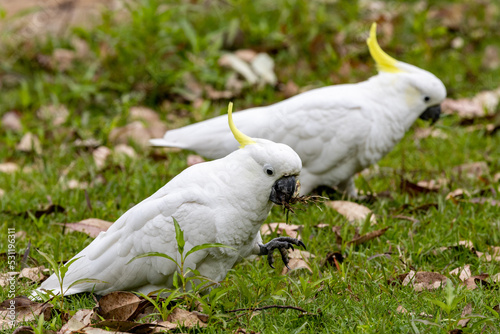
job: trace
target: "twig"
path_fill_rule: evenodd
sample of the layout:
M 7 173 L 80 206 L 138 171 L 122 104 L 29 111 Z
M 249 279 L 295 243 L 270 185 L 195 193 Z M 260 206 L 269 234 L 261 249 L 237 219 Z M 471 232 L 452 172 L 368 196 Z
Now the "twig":
M 226 312 L 231 313 L 245 311 L 251 311 L 253 312 L 268 309 L 274 308 L 283 309 L 292 309 L 303 312 L 303 313 L 307 313 L 307 311 L 299 307 L 283 305 L 269 305 L 267 306 L 260 307 L 254 308 L 246 308 L 231 310 L 230 310 Z

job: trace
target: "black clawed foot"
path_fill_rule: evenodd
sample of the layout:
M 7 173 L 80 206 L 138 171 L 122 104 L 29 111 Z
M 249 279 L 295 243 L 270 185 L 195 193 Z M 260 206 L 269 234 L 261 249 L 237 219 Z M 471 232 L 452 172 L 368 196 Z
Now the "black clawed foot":
M 306 249 L 305 244 L 300 240 L 294 238 L 288 237 L 278 237 L 263 245 L 259 245 L 260 247 L 260 255 L 267 255 L 268 263 L 270 267 L 274 269 L 273 262 L 274 262 L 273 257 L 273 252 L 276 248 L 280 251 L 282 259 L 286 267 L 290 270 L 288 265 L 289 261 L 286 249 L 290 249 L 294 250 L 293 244 L 294 245 L 300 246 Z

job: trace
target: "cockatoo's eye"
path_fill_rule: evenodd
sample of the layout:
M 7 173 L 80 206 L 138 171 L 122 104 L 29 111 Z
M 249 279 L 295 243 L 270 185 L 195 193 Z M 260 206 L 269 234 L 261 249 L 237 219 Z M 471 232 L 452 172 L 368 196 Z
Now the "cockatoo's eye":
M 274 175 L 274 171 L 273 167 L 269 165 L 265 165 L 263 169 L 264 169 L 264 171 L 267 175 L 272 176 Z
M 430 97 L 429 96 L 425 96 L 424 99 L 425 103 L 426 102 L 430 101 Z

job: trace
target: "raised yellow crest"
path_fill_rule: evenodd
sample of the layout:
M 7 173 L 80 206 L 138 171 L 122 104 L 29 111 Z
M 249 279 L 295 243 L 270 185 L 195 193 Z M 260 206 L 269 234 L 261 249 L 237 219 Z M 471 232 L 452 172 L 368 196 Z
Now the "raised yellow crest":
M 228 118 L 229 126 L 233 135 L 240 145 L 239 148 L 243 148 L 247 145 L 254 144 L 257 143 L 252 139 L 237 129 L 233 121 L 232 114 L 233 104 L 231 101 L 228 106 Z
M 367 40 L 367 44 L 369 48 L 370 53 L 372 57 L 375 61 L 380 72 L 381 71 L 393 73 L 401 72 L 401 70 L 396 66 L 397 60 L 391 57 L 384 52 L 379 45 L 377 41 L 376 34 L 376 23 L 373 23 L 370 30 L 370 35 Z

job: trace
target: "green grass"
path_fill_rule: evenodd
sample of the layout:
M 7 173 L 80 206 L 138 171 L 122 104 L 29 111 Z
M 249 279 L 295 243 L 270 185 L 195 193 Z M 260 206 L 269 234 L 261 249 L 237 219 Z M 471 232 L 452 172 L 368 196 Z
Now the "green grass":
M 0 114 L 17 109 L 22 115 L 23 131 L 19 133 L 0 128 L 0 162 L 13 161 L 25 169 L 12 174 L 0 173 L 0 188 L 6 191 L 0 202 L 0 219 L 4 236 L 9 226 L 26 233 L 27 237 L 17 239 L 17 251 L 23 253 L 30 240 L 33 258 L 41 265 L 49 265 L 33 248 L 53 255 L 57 261 L 67 260 L 90 243 L 92 239 L 81 233 L 63 234 L 63 228 L 56 223 L 75 222 L 92 217 L 113 221 L 131 207 L 157 190 L 186 167 L 187 152 L 167 153 L 164 159 L 156 159 L 151 150 L 137 149 L 138 159 L 111 159 L 101 171 L 92 162 L 92 150 L 73 146 L 74 139 L 94 138 L 111 148 L 108 136 L 112 129 L 126 124 L 130 106 L 145 105 L 159 111 L 162 118 L 172 128 L 217 115 L 225 111 L 228 100 L 207 101 L 201 112 L 183 97 L 185 75 L 189 73 L 200 82 L 222 90 L 230 73 L 216 64 L 223 52 L 244 48 L 267 51 L 276 60 L 276 73 L 281 82 L 293 81 L 302 87 L 361 81 L 376 73 L 364 41 L 372 20 L 369 11 L 355 1 L 251 1 L 171 2 L 164 4 L 157 0 L 146 0 L 130 9 L 130 22 L 125 24 L 109 12 L 103 13 L 102 23 L 93 29 L 71 28 L 66 35 L 21 44 L 11 33 L 2 35 L 4 45 L 0 53 Z M 343 241 L 350 241 L 356 232 L 331 208 L 310 206 L 290 217 L 290 223 L 304 225 L 301 237 L 316 258 L 311 261 L 312 273 L 302 271 L 282 277 L 280 260 L 275 271 L 268 267 L 265 259 L 239 263 L 220 286 L 229 292 L 211 306 L 209 326 L 201 331 L 208 333 L 233 332 L 239 327 L 265 333 L 446 333 L 459 318 L 465 305 L 472 303 L 474 318 L 463 331 L 469 333 L 496 333 L 500 327 L 500 318 L 491 308 L 500 304 L 499 291 L 484 288 L 468 291 L 446 273 L 459 266 L 470 264 L 473 275 L 500 273 L 499 262 L 486 262 L 462 247 L 441 252 L 437 248 L 458 244 L 458 240 L 471 240 L 478 251 L 500 244 L 500 206 L 444 200 L 448 191 L 460 188 L 468 189 L 472 196 L 500 200 L 498 182 L 494 182 L 493 175 L 500 170 L 499 137 L 481 131 L 467 132 L 456 116 L 446 116 L 436 126 L 449 136 L 445 139 L 429 137 L 416 142 L 412 129 L 370 176 L 357 178 L 357 187 L 364 191 L 389 192 L 392 198 L 381 198 L 366 204 L 377 216 L 378 226 L 368 227 L 369 231 L 391 226 L 379 239 L 355 247 L 337 246 L 331 229 L 313 227 L 319 223 L 342 226 Z M 379 32 L 382 46 L 391 56 L 434 72 L 444 82 L 451 98 L 474 96 L 478 91 L 500 87 L 500 68 L 487 70 L 481 65 L 485 48 L 490 45 L 500 47 L 498 40 L 500 9 L 498 5 L 469 1 L 464 2 L 463 17 L 458 27 L 447 27 L 432 13 L 451 7 L 449 3 L 441 1 L 417 11 L 418 2 L 386 2 L 386 12 L 391 14 L 395 32 L 389 41 Z M 448 314 L 430 300 L 446 301 L 447 291 L 443 289 L 415 293 L 411 287 L 387 284 L 389 279 L 411 270 L 436 271 L 451 278 L 458 303 Z M 73 48 L 71 40 L 77 36 L 90 46 L 89 54 L 65 71 L 48 68 L 38 61 L 40 55 L 51 55 L 56 48 Z M 233 100 L 238 109 L 272 103 L 283 99 L 283 92 L 269 87 L 258 89 L 247 87 Z M 412 181 L 446 178 L 449 184 L 437 193 L 410 195 L 399 189 L 401 175 Z M 63 125 L 56 126 L 35 116 L 36 109 L 50 103 L 66 105 L 71 115 Z M 487 161 L 491 175 L 469 179 L 452 172 L 454 166 L 473 161 Z M 265 310 L 254 316 L 235 317 L 229 310 L 275 304 L 298 306 L 313 314 L 302 316 L 295 310 Z M 42 155 L 18 152 L 15 148 L 24 132 L 37 134 L 42 143 Z M 65 306 L 71 310 L 94 307 L 95 303 L 90 295 L 68 297 Z M 340 270 L 321 264 L 327 253 L 340 250 L 346 257 Z M 49 200 L 65 208 L 64 212 L 36 217 L 24 213 L 38 210 L 49 204 Z M 60 172 L 66 170 L 65 178 L 93 183 L 86 190 L 66 188 Z M 17 295 L 27 294 L 35 287 L 27 281 L 17 280 Z M 44 327 L 57 331 L 63 323 L 56 314 Z M 268 221 L 285 221 L 282 209 L 274 208 Z M 464 49 L 454 49 L 449 45 L 456 36 L 464 39 Z M 439 207 L 414 212 L 410 209 L 434 202 Z M 418 224 L 393 217 L 399 214 L 419 219 Z M 415 315 L 396 313 L 399 304 Z M 420 322 L 417 318 L 436 323 L 443 328 Z M 7 240 L 3 237 L 1 253 L 6 251 Z M 389 257 L 369 257 L 390 251 Z M 7 299 L 7 291 L 0 291 L 0 300 Z M 429 126 L 419 120 L 413 128 Z M 344 37 L 341 43 L 334 42 L 340 34 Z M 418 316 L 423 311 L 433 318 Z M 6 262 L 3 256 L 0 262 L 5 269 Z M 186 328 L 183 332 L 200 332 Z

